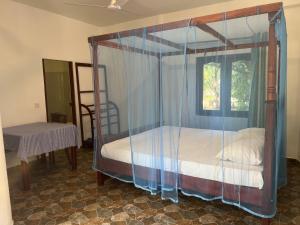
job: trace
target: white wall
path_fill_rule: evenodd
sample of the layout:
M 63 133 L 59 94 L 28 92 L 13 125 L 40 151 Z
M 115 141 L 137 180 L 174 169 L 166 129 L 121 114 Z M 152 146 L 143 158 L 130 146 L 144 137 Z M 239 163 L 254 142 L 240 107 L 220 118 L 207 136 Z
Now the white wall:
M 42 66 L 42 58 L 46 58 L 82 62 L 90 62 L 90 53 L 87 38 L 97 33 L 98 27 L 94 26 L 45 11 L 8 0 L 1 0 L 0 13 L 0 59 L 1 63 L 0 70 L 0 111 L 2 115 L 4 127 L 31 122 L 46 120 L 44 88 Z
M 284 4 L 287 23 L 288 41 L 288 65 L 287 96 L 288 100 L 287 105 L 287 134 L 288 138 L 287 143 L 287 157 L 294 158 L 300 160 L 300 103 L 300 96 L 298 92 L 300 85 L 300 40 L 299 42 L 300 31 L 299 27 L 300 21 L 300 4 L 299 0 L 281 0 Z M 133 21 L 100 28 L 98 33 L 101 34 L 119 31 L 142 27 L 184 19 L 227 11 L 274 2 L 274 0 L 232 0 L 232 1 L 213 5 L 175 12 Z
M 300 82 L 300 44 L 299 38 L 300 34 L 299 23 L 300 25 L 300 5 L 297 7 L 291 7 L 286 9 L 285 12 L 287 21 L 288 41 L 288 60 L 287 93 L 288 103 L 287 118 L 287 131 L 288 139 L 287 141 L 288 157 L 292 158 L 296 158 L 300 161 L 300 105 L 300 96 L 299 92 Z
M 12 225 L 13 223 L 11 211 L 11 207 L 9 194 L 9 190 L 7 176 L 6 164 L 4 151 L 3 138 L 2 131 L 1 114 L 0 116 L 0 197 L 1 201 L 0 208 L 0 221 L 1 225 Z

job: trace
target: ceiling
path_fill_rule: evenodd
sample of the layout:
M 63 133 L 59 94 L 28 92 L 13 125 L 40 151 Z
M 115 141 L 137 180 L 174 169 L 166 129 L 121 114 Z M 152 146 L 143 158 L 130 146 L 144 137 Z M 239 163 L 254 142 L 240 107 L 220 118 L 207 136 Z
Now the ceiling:
M 48 11 L 85 22 L 91 24 L 98 26 L 105 26 L 142 18 L 186 9 L 210 5 L 222 2 L 232 1 L 230 0 L 130 0 L 124 7 L 123 5 L 124 10 L 132 12 L 132 13 L 108 10 L 108 9 L 96 7 L 78 6 L 68 5 L 64 3 L 66 2 L 90 4 L 109 5 L 110 0 L 14 0 L 14 1 L 25 4 Z

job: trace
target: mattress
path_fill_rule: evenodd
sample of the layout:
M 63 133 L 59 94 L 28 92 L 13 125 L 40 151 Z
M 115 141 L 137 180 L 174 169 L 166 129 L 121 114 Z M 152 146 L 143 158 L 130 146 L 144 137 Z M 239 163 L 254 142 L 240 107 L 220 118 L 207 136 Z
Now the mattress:
M 162 129 L 157 128 L 140 133 L 131 137 L 123 138 L 102 146 L 101 153 L 103 157 L 122 162 L 131 164 L 133 159 L 136 165 L 155 168 L 159 168 L 158 162 L 159 154 L 161 154 L 159 145 L 163 145 L 164 153 L 164 165 L 166 170 L 173 171 L 175 160 L 173 160 L 176 156 L 173 149 L 178 147 L 178 173 L 185 175 L 215 181 L 224 182 L 230 184 L 252 187 L 261 189 L 264 183 L 262 174 L 263 170 L 263 166 L 244 165 L 228 161 L 217 159 L 216 155 L 221 151 L 222 147 L 228 144 L 234 140 L 235 132 L 229 131 L 220 131 L 204 129 L 182 128 L 164 126 Z M 180 133 L 180 138 L 177 137 Z M 132 155 L 131 152 L 131 145 L 132 147 Z

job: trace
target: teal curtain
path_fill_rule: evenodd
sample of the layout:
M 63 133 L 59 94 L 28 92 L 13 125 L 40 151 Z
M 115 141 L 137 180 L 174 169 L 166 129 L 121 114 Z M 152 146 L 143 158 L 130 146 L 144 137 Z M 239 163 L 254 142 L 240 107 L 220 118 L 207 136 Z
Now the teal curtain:
M 252 70 L 253 74 L 250 97 L 249 110 L 248 123 L 248 127 L 256 127 L 263 128 L 265 121 L 265 96 L 266 74 L 266 49 L 264 46 L 259 48 L 253 48 L 251 52 L 251 60 L 253 64 Z M 267 39 L 267 33 L 259 33 L 254 36 L 254 43 L 259 43 L 257 42 L 263 41 Z

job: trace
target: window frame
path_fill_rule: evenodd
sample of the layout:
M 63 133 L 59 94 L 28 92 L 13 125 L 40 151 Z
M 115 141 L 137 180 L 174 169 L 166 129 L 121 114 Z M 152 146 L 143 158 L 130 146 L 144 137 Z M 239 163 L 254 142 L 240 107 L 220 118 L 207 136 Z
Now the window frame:
M 239 54 L 235 54 L 214 56 L 204 57 L 206 56 L 196 58 L 196 114 L 203 116 L 219 116 L 230 117 L 247 118 L 249 111 L 231 111 L 231 96 L 232 74 L 232 63 L 236 61 L 243 60 L 251 60 L 251 53 L 241 53 Z M 204 65 L 211 62 L 219 63 L 221 64 L 220 81 L 220 110 L 208 110 L 203 108 L 203 69 Z

